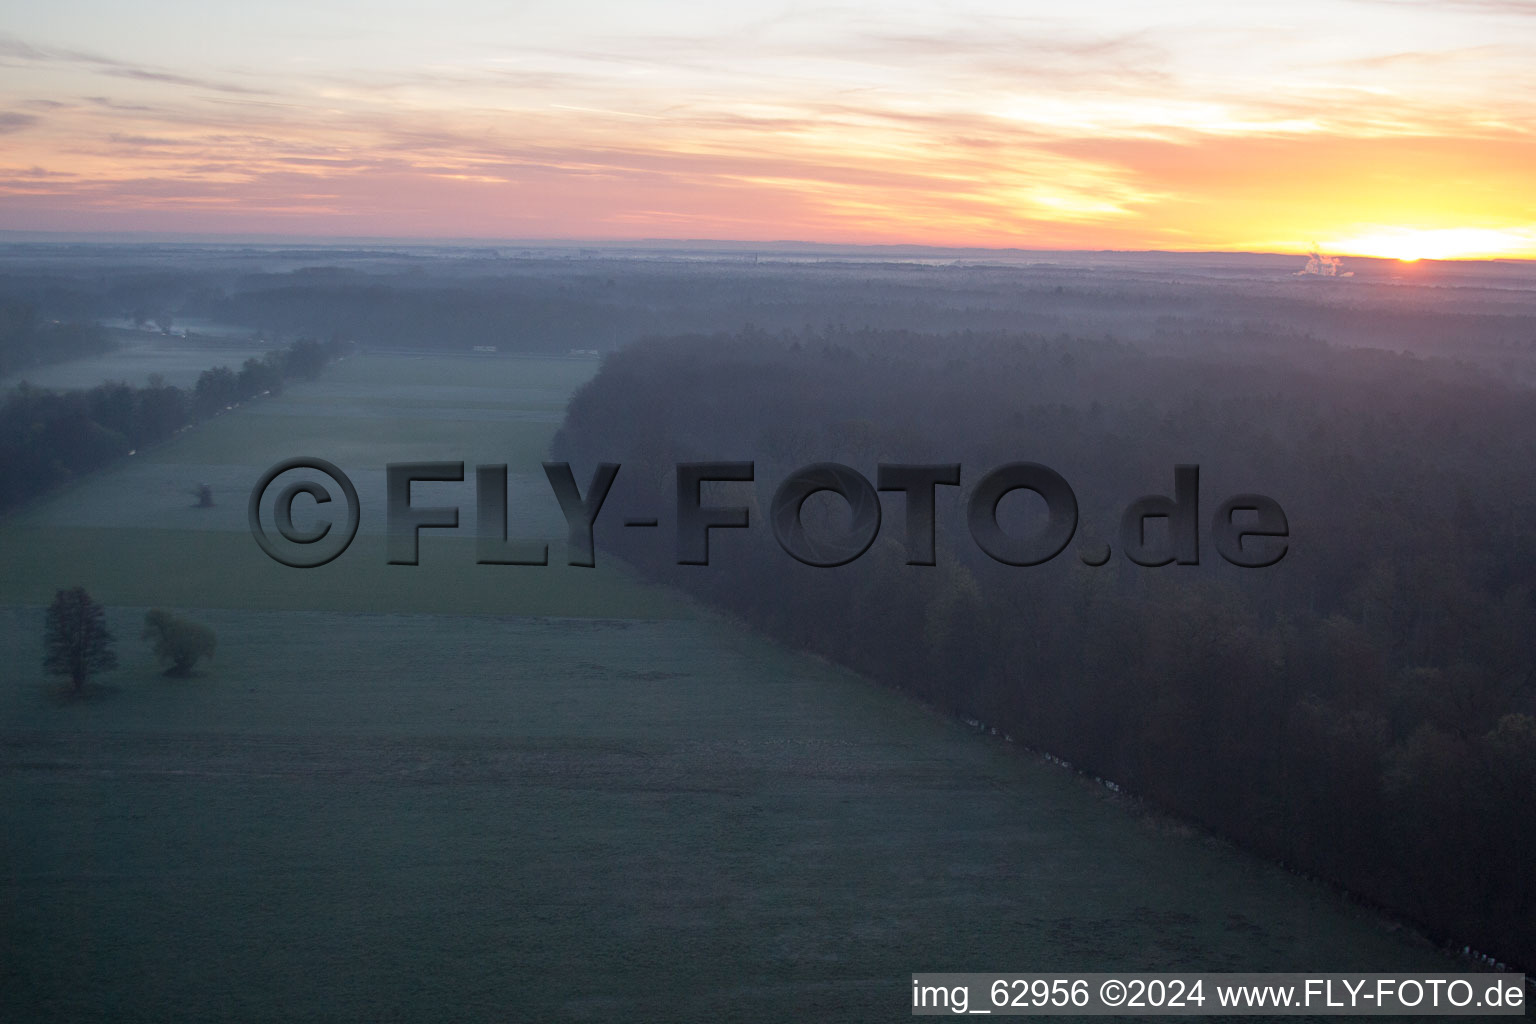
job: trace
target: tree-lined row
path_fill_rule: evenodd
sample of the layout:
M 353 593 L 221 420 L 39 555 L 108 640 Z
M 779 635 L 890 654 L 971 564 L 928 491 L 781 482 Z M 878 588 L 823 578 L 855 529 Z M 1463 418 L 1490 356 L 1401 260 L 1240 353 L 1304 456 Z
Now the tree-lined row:
M 1536 487 L 1536 395 L 1447 362 L 1322 346 L 1254 353 L 1159 354 L 1110 341 L 974 335 L 932 336 L 873 331 L 789 336 L 748 335 L 651 341 L 615 354 L 573 401 L 553 454 L 575 464 L 622 463 L 596 541 L 652 574 L 702 595 L 772 633 L 969 718 L 982 720 L 1270 856 L 1333 880 L 1441 934 L 1536 965 L 1536 642 Z M 1201 530 L 1224 495 L 1254 490 L 1279 500 L 1291 520 L 1290 550 L 1279 566 L 1248 570 L 1226 564 L 1202 537 L 1201 564 L 1142 568 L 1117 555 L 1102 569 L 1083 565 L 1073 548 L 1046 565 L 1023 569 L 992 562 L 965 532 L 967 489 L 989 468 L 1021 459 L 1050 465 L 1072 484 L 1082 511 L 1078 541 L 1115 542 L 1121 510 L 1142 494 L 1173 494 L 1175 464 L 1201 465 Z M 873 479 L 879 462 L 962 463 L 962 487 L 938 489 L 938 566 L 908 566 L 900 496 L 889 495 L 879 540 L 859 561 L 837 568 L 805 567 L 780 550 L 764 517 L 775 485 L 807 462 L 840 461 Z M 712 531 L 709 566 L 678 566 L 670 546 L 613 525 L 673 505 L 676 462 L 753 459 L 759 484 L 714 484 L 705 504 L 750 506 L 750 529 Z M 998 507 L 1005 528 L 1027 532 L 1039 524 L 1023 491 Z M 805 505 L 812 531 L 838 528 L 837 501 L 823 494 Z
M 12 390 L 0 405 L 0 510 L 14 507 L 77 476 L 97 469 L 136 449 L 167 439 L 183 427 L 266 392 L 280 390 L 285 380 L 313 378 L 327 363 L 343 354 L 347 344 L 334 339 L 326 343 L 306 339 L 245 362 L 237 372 L 221 366 L 203 372 L 192 389 L 181 389 L 155 378 L 144 388 L 112 381 L 87 390 L 58 391 L 22 385 Z

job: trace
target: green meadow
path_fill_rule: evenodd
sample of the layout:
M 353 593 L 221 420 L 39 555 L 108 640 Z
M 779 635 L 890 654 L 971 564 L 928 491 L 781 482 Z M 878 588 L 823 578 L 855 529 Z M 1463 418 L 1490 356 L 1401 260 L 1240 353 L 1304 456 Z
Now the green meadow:
M 577 359 L 368 356 L 350 357 L 315 380 L 245 406 L 65 489 L 0 524 L 0 1021 L 885 1020 L 907 1015 L 912 971 L 1447 970 L 1428 943 L 1327 891 L 1142 809 L 1008 744 L 932 714 L 877 684 L 776 646 L 678 594 L 642 581 L 599 551 L 596 570 L 564 565 L 564 522 L 539 468 L 568 397 L 597 366 Z M 463 536 L 425 536 L 420 566 L 384 564 L 383 465 L 410 459 L 508 463 L 512 476 L 511 533 L 551 541 L 549 567 L 476 566 L 472 483 L 431 485 L 465 510 Z M 296 571 L 267 559 L 246 531 L 246 494 L 267 465 L 297 454 L 330 459 L 356 480 L 364 515 L 357 542 L 327 567 Z M 41 672 L 43 607 L 56 589 L 77 584 L 106 604 L 121 663 L 80 700 Z M 163 677 L 138 633 L 146 608 L 168 607 L 217 631 L 218 654 L 190 680 Z M 212 485 L 215 508 L 192 509 L 189 489 Z

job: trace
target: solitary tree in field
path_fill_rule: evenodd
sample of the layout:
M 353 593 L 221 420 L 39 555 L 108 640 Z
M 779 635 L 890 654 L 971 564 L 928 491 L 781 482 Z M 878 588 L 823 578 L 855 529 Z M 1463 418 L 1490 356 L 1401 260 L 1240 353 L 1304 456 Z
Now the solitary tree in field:
M 168 666 L 164 674 L 176 677 L 188 677 L 199 659 L 213 656 L 216 645 L 216 635 L 208 627 L 179 618 L 161 609 L 153 609 L 147 613 L 141 638 L 153 641 L 155 657 Z
M 117 660 L 112 647 L 115 639 L 106 628 L 104 610 L 81 586 L 59 591 L 46 613 L 44 669 L 50 673 L 69 675 L 74 693 L 82 692 L 90 673 L 116 668 Z

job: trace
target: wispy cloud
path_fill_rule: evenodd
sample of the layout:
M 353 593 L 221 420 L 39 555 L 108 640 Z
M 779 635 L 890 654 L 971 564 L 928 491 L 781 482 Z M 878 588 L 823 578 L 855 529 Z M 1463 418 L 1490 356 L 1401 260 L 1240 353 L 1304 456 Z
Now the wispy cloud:
M 260 94 L 267 91 L 216 80 L 178 74 L 88 52 L 32 45 L 14 36 L 0 35 L 0 61 L 14 67 L 20 64 L 63 64 L 93 71 L 106 76 L 235 94 Z
M 1240 5 L 1195 0 L 1171 10 L 1094 0 L 1051 6 L 972 2 L 941 8 L 856 4 L 747 13 L 722 5 L 679 14 L 659 7 L 588 14 L 580 1 L 534 16 L 516 5 L 469 3 L 460 20 L 384 8 L 362 24 L 321 3 L 275 0 L 269 14 L 240 10 L 226 30 L 189 45 L 170 7 L 146 0 L 111 31 L 37 20 L 27 32 L 0 37 L 10 170 L 0 172 L 5 221 L 247 227 L 275 218 L 318 232 L 610 236 L 629 232 L 1107 247 L 1277 245 L 1329 234 L 1349 220 L 1487 229 L 1536 222 L 1522 170 L 1536 164 L 1535 21 L 1501 17 L 1535 5 L 1476 0 L 1440 6 L 1408 0 L 1290 0 Z
M 1536 6 L 1527 0 L 1356 0 L 1356 2 L 1408 8 L 1439 10 L 1451 9 L 1472 13 L 1503 16 L 1536 17 Z

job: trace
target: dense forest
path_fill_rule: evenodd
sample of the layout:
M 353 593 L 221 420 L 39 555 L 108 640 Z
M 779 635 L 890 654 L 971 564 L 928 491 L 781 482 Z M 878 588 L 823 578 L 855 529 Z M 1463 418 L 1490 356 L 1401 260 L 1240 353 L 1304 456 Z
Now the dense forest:
M 223 365 L 203 372 L 192 389 L 181 389 L 157 379 L 140 388 L 121 382 L 107 382 L 90 389 L 60 391 L 21 385 L 11 390 L 0 403 L 0 511 L 16 506 L 80 475 L 96 470 L 142 447 L 166 439 L 187 426 L 264 393 L 279 390 L 287 379 L 312 379 L 329 362 L 345 354 L 349 345 L 337 340 L 322 342 L 304 338 L 287 347 L 270 351 L 264 358 L 248 358 L 237 372 Z
M 1454 361 L 1348 347 L 1250 324 L 1132 344 L 1101 338 L 970 332 L 933 334 L 880 330 L 756 331 L 650 340 L 613 354 L 573 402 L 553 454 L 574 463 L 579 480 L 599 461 L 623 465 L 598 524 L 597 546 L 774 634 L 1111 781 L 1127 792 L 1413 920 L 1433 936 L 1536 966 L 1536 610 L 1530 585 L 1536 581 L 1536 393 Z M 776 485 L 813 462 L 841 462 L 875 482 L 879 463 L 961 464 L 960 487 L 937 487 L 937 565 L 909 565 L 901 494 L 886 492 L 879 539 L 860 559 L 833 569 L 802 565 L 779 548 L 766 515 Z M 988 470 L 1013 461 L 1043 462 L 1070 482 L 1081 510 L 1076 540 L 1050 563 L 1022 569 L 989 559 L 964 526 L 968 491 Z M 675 463 L 750 459 L 756 483 L 706 483 L 705 505 L 749 507 L 750 528 L 711 530 L 709 566 L 679 565 L 672 534 L 617 525 L 676 507 Z M 1199 464 L 1199 564 L 1141 567 L 1118 550 L 1119 511 L 1144 494 L 1174 495 L 1174 466 Z M 1258 491 L 1281 504 L 1290 524 L 1289 550 L 1276 566 L 1245 570 L 1217 557 L 1206 529 L 1223 498 Z M 843 501 L 823 492 L 803 505 L 808 532 L 834 537 L 849 520 Z M 1019 490 L 997 507 L 1004 530 L 1026 535 L 1040 526 L 1039 501 Z M 1080 544 L 1114 546 L 1110 564 L 1093 569 L 1076 555 Z

